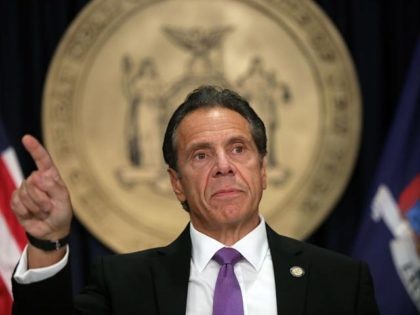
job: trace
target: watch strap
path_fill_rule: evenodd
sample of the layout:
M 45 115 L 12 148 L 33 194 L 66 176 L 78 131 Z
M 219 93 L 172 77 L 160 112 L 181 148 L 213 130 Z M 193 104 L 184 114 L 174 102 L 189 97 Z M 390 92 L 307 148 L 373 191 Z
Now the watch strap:
M 45 251 L 49 251 L 58 250 L 63 247 L 67 245 L 69 241 L 69 235 L 61 239 L 55 240 L 44 240 L 36 238 L 28 233 L 26 231 L 26 235 L 30 244 L 37 248 L 41 249 Z

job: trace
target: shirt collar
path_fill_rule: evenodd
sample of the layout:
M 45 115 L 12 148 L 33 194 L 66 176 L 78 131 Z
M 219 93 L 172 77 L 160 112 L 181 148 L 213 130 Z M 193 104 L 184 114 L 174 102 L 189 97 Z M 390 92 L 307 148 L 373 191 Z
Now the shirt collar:
M 231 247 L 239 251 L 242 255 L 253 267 L 257 272 L 261 268 L 268 251 L 268 245 L 265 222 L 264 218 L 260 214 L 260 222 L 257 227 L 233 245 Z M 217 251 L 223 247 L 225 247 L 225 245 L 214 239 L 196 230 L 190 222 L 190 233 L 192 244 L 192 259 L 194 264 L 199 272 L 202 272 Z

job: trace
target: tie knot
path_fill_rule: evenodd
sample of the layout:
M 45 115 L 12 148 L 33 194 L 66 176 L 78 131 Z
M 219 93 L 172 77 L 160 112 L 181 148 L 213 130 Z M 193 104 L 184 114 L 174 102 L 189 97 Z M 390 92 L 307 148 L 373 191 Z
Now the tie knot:
M 242 255 L 236 250 L 232 248 L 224 247 L 217 251 L 214 256 L 213 259 L 222 265 L 228 264 L 232 264 L 233 265 L 242 259 Z

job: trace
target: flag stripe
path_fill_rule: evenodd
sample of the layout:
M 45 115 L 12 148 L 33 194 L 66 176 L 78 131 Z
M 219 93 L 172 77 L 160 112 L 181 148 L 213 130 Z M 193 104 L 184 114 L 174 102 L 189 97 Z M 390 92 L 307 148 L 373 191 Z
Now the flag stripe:
M 12 149 L 14 148 L 9 147 L 3 152 L 2 153 L 2 158 L 6 167 L 7 167 L 9 173 L 13 180 L 15 187 L 19 186 L 23 179 L 23 175 L 19 166 L 18 160 L 14 150 Z
M 402 211 L 406 212 L 415 205 L 418 200 L 420 200 L 420 175 L 419 173 L 412 181 L 408 186 L 401 194 L 399 198 L 399 206 Z
M 16 187 L 21 184 L 23 178 L 15 152 L 9 143 L 1 119 L 0 120 L 0 315 L 11 315 L 13 297 L 12 296 L 11 279 L 14 268 L 18 261 L 22 251 L 27 241 L 24 231 L 10 207 L 10 202 L 12 194 Z
M 10 281 L 15 266 L 19 259 L 21 251 L 18 245 L 10 231 L 2 215 L 0 215 L 0 252 L 2 255 L 0 262 L 0 277 L 11 295 L 11 285 Z
M 12 298 L 8 291 L 7 291 L 6 287 L 1 278 L 0 279 L 0 314 L 3 315 L 7 315 L 11 314 L 12 304 Z
M 0 186 L 0 212 L 3 216 L 9 231 L 10 231 L 16 240 L 22 251 L 27 241 L 25 234 L 18 221 L 16 217 L 12 212 L 10 208 L 10 201 L 12 193 L 16 188 L 15 180 L 9 172 L 9 165 L 14 165 L 10 162 L 11 160 L 11 155 L 10 150 L 7 150 L 6 154 L 2 154 L 0 160 L 0 179 L 1 177 Z M 16 172 L 14 177 L 18 178 L 19 174 L 18 176 Z

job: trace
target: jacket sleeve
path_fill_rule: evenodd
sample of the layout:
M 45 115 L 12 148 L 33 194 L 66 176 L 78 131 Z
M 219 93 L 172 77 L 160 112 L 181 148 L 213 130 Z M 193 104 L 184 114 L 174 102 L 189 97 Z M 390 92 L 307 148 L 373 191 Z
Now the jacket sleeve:
M 85 287 L 81 293 L 73 297 L 70 264 L 67 264 L 62 270 L 52 277 L 45 280 L 29 284 L 19 284 L 12 278 L 13 293 L 14 299 L 12 315 L 84 315 L 90 314 L 101 315 L 106 315 L 110 313 L 109 301 L 103 275 L 102 260 L 92 268 L 89 284 Z
M 14 301 L 12 311 L 12 315 L 26 315 L 30 314 L 37 315 L 54 315 L 58 314 L 67 315 L 73 314 L 73 308 L 72 285 L 69 265 L 67 264 L 61 271 L 54 276 L 48 279 L 30 284 L 19 284 L 13 278 L 12 281 L 13 293 Z

